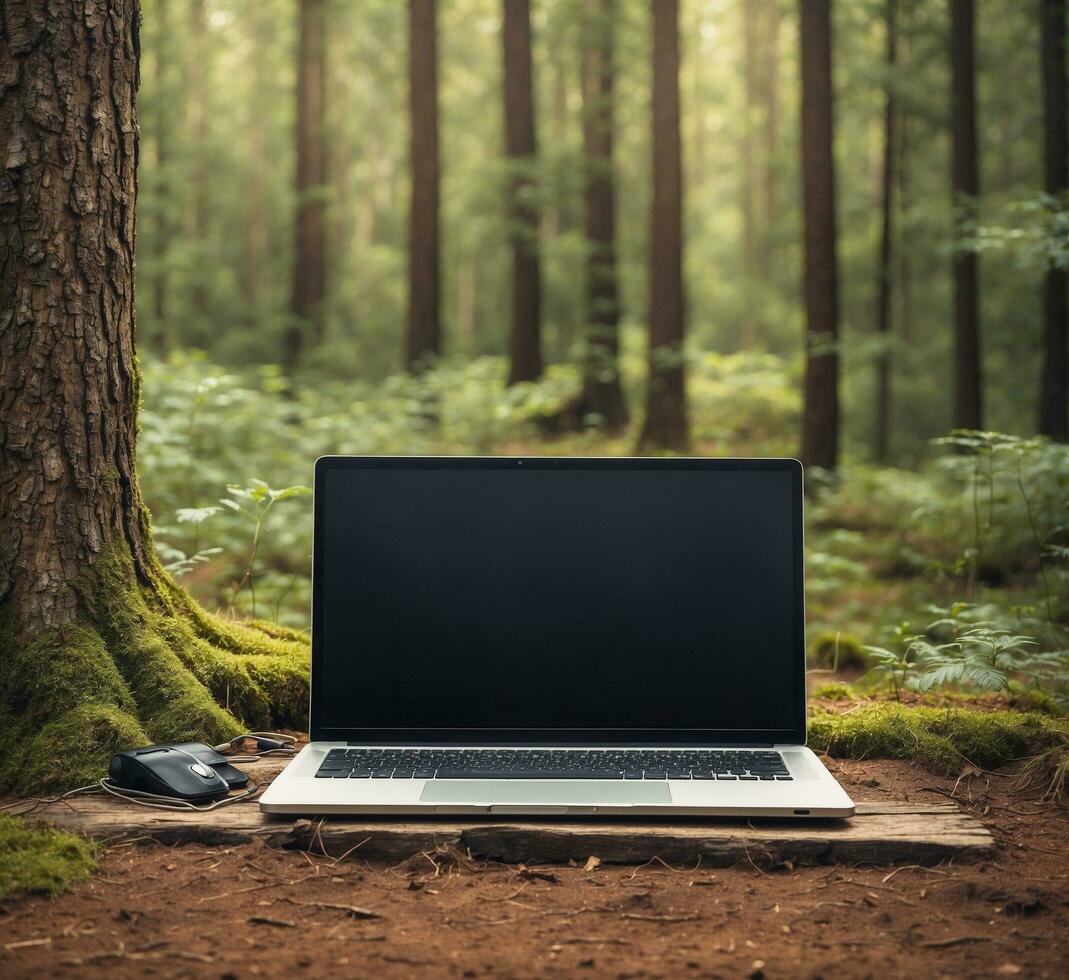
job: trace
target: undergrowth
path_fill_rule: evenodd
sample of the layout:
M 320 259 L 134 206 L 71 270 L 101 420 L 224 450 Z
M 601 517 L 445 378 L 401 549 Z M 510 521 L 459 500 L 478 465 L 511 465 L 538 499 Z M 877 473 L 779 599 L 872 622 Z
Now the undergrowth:
M 13 894 L 38 893 L 54 895 L 69 889 L 72 884 L 87 877 L 96 870 L 95 848 L 89 842 L 68 832 L 49 828 L 30 828 L 21 820 L 5 815 L 0 815 L 0 901 Z
M 915 760 L 939 775 L 957 775 L 969 764 L 991 770 L 1014 761 L 1069 749 L 1069 721 L 1034 712 L 1003 710 L 984 712 L 962 707 L 913 707 L 892 703 L 864 704 L 847 713 L 817 712 L 809 720 L 808 745 L 838 758 L 879 758 Z

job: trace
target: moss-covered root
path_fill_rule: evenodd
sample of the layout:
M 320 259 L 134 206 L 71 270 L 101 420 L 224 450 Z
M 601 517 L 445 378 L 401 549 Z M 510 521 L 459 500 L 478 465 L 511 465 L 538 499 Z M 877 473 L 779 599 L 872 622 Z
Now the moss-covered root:
M 153 588 L 137 582 L 130 561 L 107 557 L 97 561 L 81 586 L 87 615 L 81 624 L 23 639 L 15 622 L 0 623 L 0 639 L 7 654 L 0 662 L 0 792 L 40 794 L 92 783 L 105 774 L 110 756 L 117 751 L 155 742 L 190 740 L 218 743 L 248 729 L 299 723 L 306 717 L 309 673 L 308 644 L 281 631 L 275 637 L 260 629 L 218 622 L 218 629 L 228 635 L 225 647 L 205 637 L 199 623 L 214 620 L 200 609 L 192 616 Z
M 31 893 L 57 894 L 68 889 L 73 883 L 90 875 L 97 867 L 92 845 L 84 840 L 69 833 L 53 829 L 31 829 L 21 821 L 6 815 L 0 815 L 0 901 L 12 894 Z
M 1036 713 L 1005 711 L 986 712 L 954 708 L 909 707 L 896 704 L 877 704 L 860 708 L 847 714 L 817 713 L 809 722 L 809 746 L 840 758 L 887 758 L 916 760 L 935 772 L 945 775 L 958 774 L 968 762 L 986 768 L 993 768 L 1014 760 L 1042 753 L 1065 743 L 1069 727 L 1065 721 Z

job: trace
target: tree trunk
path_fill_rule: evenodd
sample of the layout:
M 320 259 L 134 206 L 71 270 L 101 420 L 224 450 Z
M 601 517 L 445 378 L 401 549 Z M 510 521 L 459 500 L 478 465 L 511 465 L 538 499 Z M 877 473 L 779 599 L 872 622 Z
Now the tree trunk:
M 682 177 L 680 135 L 678 0 L 661 0 L 653 5 L 652 91 L 653 197 L 651 216 L 648 375 L 645 422 L 639 439 L 639 448 L 685 451 L 690 444 L 686 402 L 684 352 L 684 299 L 682 273 Z
M 170 49 L 169 0 L 157 0 L 157 15 L 158 21 L 155 72 L 155 82 L 157 94 L 155 128 L 155 168 L 158 176 L 156 190 L 159 199 L 156 220 L 154 257 L 155 273 L 152 283 L 152 317 L 157 353 L 166 352 L 171 345 L 167 325 L 167 309 L 169 277 L 168 262 L 168 246 L 171 235 L 169 215 L 171 187 L 168 174 L 170 141 Z
M 876 398 L 873 454 L 876 460 L 884 462 L 889 456 L 891 399 L 891 371 L 892 289 L 894 193 L 896 182 L 896 145 L 897 116 L 894 73 L 897 63 L 897 0 L 886 0 L 885 16 L 886 30 L 886 63 L 888 78 L 885 95 L 884 120 L 884 140 L 881 176 L 881 232 L 877 265 L 876 331 L 880 345 L 876 354 L 875 375 Z
M 532 78 L 532 60 L 529 0 L 504 0 L 503 37 L 506 151 L 510 166 L 508 201 L 509 230 L 513 252 L 512 313 L 509 351 L 510 357 L 509 384 L 538 379 L 543 369 L 541 342 L 541 291 L 539 254 L 539 209 L 535 200 L 536 186 L 534 173 L 536 150 Z
M 1063 198 L 1069 188 L 1069 110 L 1067 106 L 1066 31 L 1066 0 L 1039 0 L 1041 9 L 1043 97 L 1045 147 L 1045 190 L 1050 195 Z M 1039 432 L 1061 442 L 1069 441 L 1069 308 L 1067 298 L 1067 275 L 1065 269 L 1050 265 L 1045 276 L 1043 354 L 1039 404 Z
M 952 187 L 954 196 L 956 241 L 953 266 L 955 327 L 954 340 L 954 390 L 953 423 L 956 429 L 981 429 L 983 424 L 981 347 L 980 343 L 978 257 L 973 248 L 963 248 L 957 240 L 970 229 L 976 216 L 979 191 L 979 166 L 977 149 L 975 93 L 974 0 L 951 0 L 952 138 Z
M 436 0 L 410 0 L 410 162 L 412 186 L 411 195 L 409 249 L 409 300 L 406 368 L 413 373 L 421 371 L 441 354 L 439 227 L 439 149 L 437 95 Z
M 586 17 L 583 34 L 582 77 L 585 198 L 585 232 L 587 243 L 586 282 L 586 339 L 583 369 L 583 385 L 578 412 L 581 423 L 593 416 L 607 432 L 619 432 L 629 420 L 619 372 L 619 295 L 616 260 L 616 211 L 614 161 L 614 62 L 615 0 L 583 0 Z
M 741 316 L 738 343 L 740 350 L 753 346 L 757 316 L 756 310 L 758 299 L 758 200 L 757 187 L 758 175 L 756 145 L 757 139 L 757 119 L 760 102 L 760 90 L 759 35 L 758 20 L 760 0 L 743 0 L 742 7 L 744 42 L 743 48 L 745 109 L 743 122 L 741 190 L 740 199 L 743 222 L 743 286 L 744 308 Z
M 909 226 L 913 205 L 911 118 L 905 105 L 899 105 L 897 115 L 897 151 L 899 236 L 898 261 L 898 282 L 900 294 L 900 311 L 897 334 L 903 344 L 909 342 L 914 333 L 914 313 L 912 243 Z M 912 54 L 908 28 L 899 37 L 899 61 L 908 66 L 911 62 Z M 906 15 L 911 8 L 907 7 L 899 13 Z
M 140 383 L 134 345 L 134 258 L 137 155 L 138 9 L 136 0 L 109 0 L 96 6 L 54 5 L 45 16 L 39 5 L 6 4 L 0 50 L 5 83 L 0 96 L 0 153 L 6 165 L 0 188 L 0 418 L 0 707 L 0 791 L 35 791 L 99 779 L 112 752 L 163 738 L 220 740 L 243 730 L 238 720 L 215 703 L 225 697 L 246 722 L 299 721 L 307 689 L 306 646 L 293 631 L 225 622 L 202 611 L 166 574 L 155 555 L 135 470 L 136 416 Z
M 264 269 L 268 246 L 268 234 L 265 210 L 264 171 L 266 145 L 265 118 L 269 110 L 265 98 L 269 83 L 266 53 L 268 34 L 265 13 L 260 4 L 253 3 L 245 7 L 251 44 L 250 56 L 253 91 L 248 119 L 248 161 L 249 171 L 246 197 L 248 212 L 246 222 L 246 265 L 244 281 L 244 290 L 249 322 L 256 330 L 264 311 Z
M 764 122 L 765 184 L 765 241 L 761 256 L 764 276 L 768 280 L 774 268 L 775 237 L 774 233 L 778 220 L 778 154 L 780 119 L 779 78 L 779 54 L 781 19 L 780 0 L 769 0 L 769 16 L 765 49 L 766 61 L 764 84 L 766 105 Z
M 206 0 L 193 0 L 191 8 L 193 64 L 188 68 L 190 80 L 188 111 L 190 132 L 194 144 L 190 216 L 192 221 L 191 236 L 194 247 L 194 263 L 190 293 L 192 315 L 192 336 L 198 345 L 207 345 L 211 335 L 211 326 L 209 322 L 209 291 L 206 277 L 214 267 L 207 247 L 210 221 L 207 190 L 209 184 L 208 135 L 208 109 L 207 105 L 210 56 L 209 50 Z
M 835 185 L 833 143 L 833 101 L 831 55 L 831 0 L 799 0 L 801 34 L 802 164 L 805 261 L 805 297 L 807 320 L 806 369 L 804 389 L 802 456 L 804 464 L 831 470 L 837 465 L 839 417 L 838 390 L 838 340 L 839 318 Z
M 286 333 L 284 359 L 289 371 L 296 369 L 310 344 L 317 346 L 324 340 L 325 326 L 323 306 L 326 292 L 325 260 L 326 234 L 324 196 L 326 181 L 326 151 L 324 127 L 325 99 L 325 0 L 299 0 L 299 37 L 297 59 L 297 105 L 295 130 L 297 154 L 296 183 L 296 243 L 291 300 L 291 321 Z

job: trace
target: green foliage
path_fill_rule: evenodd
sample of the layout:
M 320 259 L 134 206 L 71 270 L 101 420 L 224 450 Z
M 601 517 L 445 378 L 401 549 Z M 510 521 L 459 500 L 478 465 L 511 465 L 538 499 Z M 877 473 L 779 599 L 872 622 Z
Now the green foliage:
M 866 648 L 876 662 L 873 673 L 888 680 L 896 697 L 907 687 L 923 692 L 948 685 L 969 690 L 1004 692 L 1009 689 L 1011 677 L 1034 686 L 1045 686 L 1052 690 L 1065 681 L 1069 664 L 1069 650 L 1036 651 L 1037 640 L 1006 625 L 1006 619 L 985 619 L 979 617 L 992 611 L 991 607 L 978 608 L 960 601 L 947 608 L 930 607 L 929 611 L 939 617 L 929 622 L 923 633 L 911 634 L 907 622 L 893 628 L 894 649 L 872 646 Z
M 553 366 L 539 383 L 505 387 L 506 365 L 502 358 L 443 359 L 417 378 L 395 374 L 379 384 L 344 382 L 321 378 L 313 385 L 294 385 L 272 366 L 237 373 L 209 364 L 200 354 L 176 351 L 163 362 L 146 359 L 143 364 L 145 402 L 140 416 L 139 469 L 162 560 L 208 607 L 238 616 L 263 616 L 303 628 L 309 604 L 310 501 L 301 487 L 311 479 L 312 463 L 318 455 L 338 453 L 403 454 L 488 454 L 511 451 L 624 454 L 634 446 L 632 433 L 606 443 L 586 432 L 546 445 L 542 425 L 579 391 L 579 375 L 573 367 Z M 696 355 L 690 365 L 697 431 L 717 440 L 718 452 L 741 452 L 755 439 L 771 450 L 790 453 L 799 407 L 794 368 L 772 354 Z M 633 397 L 632 414 L 638 418 L 645 356 L 640 332 L 625 330 L 622 360 L 625 388 Z M 271 508 L 284 501 L 288 517 L 281 521 Z
M 1069 728 L 1065 722 L 1045 715 L 1008 711 L 978 711 L 967 708 L 908 707 L 897 704 L 869 704 L 845 714 L 819 712 L 809 720 L 808 743 L 811 748 L 842 758 L 884 758 L 916 760 L 935 772 L 948 775 L 960 772 L 967 763 L 986 768 L 995 768 L 1011 761 L 1037 755 L 1066 744 Z
M 69 889 L 73 883 L 91 875 L 97 868 L 94 848 L 90 843 L 68 832 L 52 829 L 31 829 L 20 820 L 0 813 L 0 901 L 11 895 L 29 893 L 58 894 Z

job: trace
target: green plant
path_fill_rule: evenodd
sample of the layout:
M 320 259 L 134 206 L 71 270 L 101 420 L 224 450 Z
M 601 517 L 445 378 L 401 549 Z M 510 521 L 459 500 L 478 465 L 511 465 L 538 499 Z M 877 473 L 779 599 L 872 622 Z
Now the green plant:
M 1039 644 L 1035 638 L 1012 628 L 1003 620 L 981 618 L 981 614 L 992 609 L 958 601 L 947 608 L 929 607 L 939 617 L 929 622 L 923 633 L 909 634 L 907 622 L 894 627 L 895 649 L 872 647 L 865 648 L 877 662 L 874 672 L 888 677 L 897 700 L 906 686 L 924 692 L 946 684 L 990 691 L 1007 691 L 1012 677 L 1023 678 L 1036 686 L 1056 684 L 1065 680 L 1069 651 L 1058 649 L 1044 651 L 1035 649 Z
M 229 485 L 226 490 L 232 497 L 221 498 L 220 503 L 235 512 L 245 515 L 254 524 L 246 567 L 241 577 L 237 582 L 230 597 L 231 609 L 243 587 L 248 584 L 252 600 L 252 616 L 256 618 L 255 577 L 255 565 L 261 536 L 268 513 L 275 504 L 298 496 L 310 494 L 312 489 L 301 484 L 275 490 L 262 480 L 253 479 L 247 487 Z
M 897 642 L 898 650 L 868 645 L 863 648 L 876 663 L 870 672 L 883 677 L 889 681 L 896 700 L 900 700 L 902 691 L 917 669 L 917 658 L 913 642 L 916 638 L 908 634 L 909 622 L 903 622 L 892 628 L 892 635 Z

